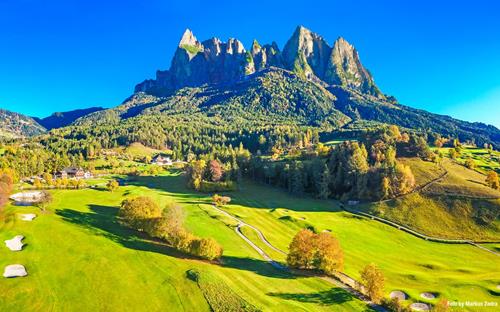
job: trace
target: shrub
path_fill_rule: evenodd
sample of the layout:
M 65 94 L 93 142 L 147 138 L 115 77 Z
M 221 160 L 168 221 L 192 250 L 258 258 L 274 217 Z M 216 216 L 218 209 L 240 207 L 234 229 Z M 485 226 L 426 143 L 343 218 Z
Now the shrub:
M 209 193 L 214 192 L 235 191 L 237 188 L 237 184 L 232 181 L 217 182 L 213 182 L 203 181 L 203 180 L 199 182 L 199 186 L 198 190 L 202 192 Z
M 411 308 L 403 306 L 404 305 L 400 302 L 399 298 L 395 298 L 389 299 L 384 298 L 381 300 L 381 304 L 386 307 L 389 311 L 398 312 L 410 312 L 412 311 Z
M 221 196 L 217 194 L 214 194 L 212 197 L 212 201 L 214 205 L 221 207 L 219 206 L 224 206 L 231 202 L 231 197 L 227 196 Z
M 106 187 L 108 191 L 112 192 L 116 190 L 119 186 L 119 183 L 115 180 L 111 180 L 107 183 Z
M 204 238 L 200 239 L 197 239 L 192 242 L 191 247 L 191 253 L 204 259 L 213 260 L 221 257 L 223 252 L 222 248 L 214 239 L 210 238 Z

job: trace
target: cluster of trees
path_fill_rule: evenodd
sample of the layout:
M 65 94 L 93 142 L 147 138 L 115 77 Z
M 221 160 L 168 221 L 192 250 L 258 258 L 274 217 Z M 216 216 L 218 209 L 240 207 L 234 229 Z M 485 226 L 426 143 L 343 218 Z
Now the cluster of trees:
M 318 234 L 316 234 L 307 229 L 301 229 L 295 236 L 289 246 L 289 252 L 287 258 L 287 262 L 290 267 L 305 269 L 315 269 L 320 270 L 327 274 L 332 274 L 343 270 L 343 253 L 339 241 L 330 234 L 325 232 Z
M 79 189 L 83 188 L 87 186 L 84 180 L 80 179 L 56 178 L 55 180 L 50 173 L 44 173 L 40 176 L 43 178 L 35 178 L 33 182 L 33 188 L 37 189 L 50 188 L 57 188 L 61 189 L 68 188 Z
M 216 153 L 203 155 L 196 159 L 191 160 L 186 169 L 187 185 L 196 190 L 207 192 L 234 190 L 236 187 L 236 183 L 240 181 L 242 176 L 242 172 L 248 167 L 248 163 L 251 156 L 250 152 L 241 146 L 233 150 L 232 146 L 226 153 Z
M 211 260 L 217 259 L 221 257 L 223 251 L 221 246 L 212 238 L 198 238 L 183 227 L 184 213 L 182 207 L 176 204 L 170 204 L 162 210 L 157 203 L 148 197 L 141 196 L 135 198 L 127 199 L 123 201 L 119 212 L 119 216 L 122 222 L 126 225 L 137 230 L 144 232 L 153 237 L 161 239 L 165 241 L 174 248 L 182 252 L 206 259 Z
M 186 159 L 190 153 L 198 155 L 208 154 L 225 149 L 231 146 L 235 147 L 242 144 L 254 153 L 260 152 L 265 153 L 269 151 L 275 146 L 286 148 L 293 146 L 306 145 L 310 142 L 317 142 L 319 137 L 318 130 L 305 130 L 293 124 L 271 124 L 267 122 L 249 123 L 244 120 L 238 124 L 221 120 L 215 121 L 206 115 L 194 113 L 188 115 L 182 114 L 168 115 L 144 115 L 131 118 L 118 122 L 85 124 L 52 130 L 50 135 L 40 137 L 37 141 L 49 150 L 64 154 L 77 155 L 82 154 L 85 158 L 94 157 L 103 149 L 107 149 L 125 146 L 138 142 L 146 146 L 159 149 L 167 148 L 171 150 L 173 159 Z
M 8 202 L 9 196 L 13 189 L 14 178 L 14 174 L 13 170 L 9 169 L 0 169 L 0 208 L 1 208 Z
M 8 146 L 0 159 L 0 168 L 9 168 L 14 171 L 16 180 L 22 177 L 27 177 L 37 175 L 41 175 L 44 173 L 54 173 L 63 169 L 71 165 L 80 166 L 84 161 L 83 156 L 77 155 L 69 155 L 62 153 L 56 153 L 48 150 L 37 144 L 23 145 L 24 146 L 12 145 Z
M 427 158 L 432 154 L 424 139 L 415 135 L 401 134 L 396 126 L 392 126 L 377 130 L 366 137 L 365 142 L 347 141 L 334 147 L 326 153 L 316 151 L 309 159 L 288 161 L 269 161 L 259 157 L 254 157 L 249 164 L 248 175 L 259 181 L 286 188 L 293 194 L 312 193 L 318 198 L 361 199 L 376 200 L 390 198 L 410 192 L 415 187 L 415 179 L 410 168 L 398 162 L 395 156 L 399 153 L 408 156 L 415 156 Z

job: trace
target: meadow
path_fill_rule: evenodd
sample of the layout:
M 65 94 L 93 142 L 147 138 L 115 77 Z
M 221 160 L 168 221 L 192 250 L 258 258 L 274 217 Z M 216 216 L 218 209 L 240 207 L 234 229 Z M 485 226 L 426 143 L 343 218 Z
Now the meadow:
M 488 171 L 493 170 L 500 172 L 500 151 L 491 151 L 487 149 L 467 146 L 464 146 L 461 150 L 459 157 L 457 159 L 458 163 L 464 164 L 466 159 L 472 159 L 476 166 L 476 170 L 484 174 Z M 442 148 L 432 148 L 447 157 L 448 157 L 450 148 L 444 147 Z
M 0 224 L 0 240 L 6 240 L 17 234 L 24 234 L 26 246 L 19 252 L 12 252 L 4 247 L 1 252 L 0 266 L 16 263 L 24 264 L 29 275 L 23 278 L 5 279 L 0 280 L 0 311 L 66 311 L 71 310 L 94 311 L 158 311 L 168 309 L 174 311 L 210 311 L 209 306 L 200 287 L 185 276 L 188 270 L 195 269 L 204 272 L 208 271 L 241 298 L 258 308 L 268 311 L 366 311 L 366 305 L 348 293 L 318 278 L 293 276 L 276 270 L 263 260 L 229 227 L 200 208 L 199 203 L 208 201 L 206 197 L 188 192 L 177 172 L 160 177 L 140 177 L 131 185 L 121 187 L 113 193 L 97 189 L 67 190 L 52 190 L 54 200 L 45 213 L 34 207 L 23 207 L 7 205 L 1 215 Z M 190 258 L 178 253 L 158 241 L 148 239 L 139 234 L 120 225 L 115 218 L 120 203 L 124 198 L 139 195 L 151 196 L 163 206 L 174 200 L 182 204 L 186 212 L 186 226 L 198 236 L 213 237 L 224 246 L 224 256 L 220 264 L 216 264 Z M 16 215 L 20 213 L 35 213 L 39 216 L 32 222 L 21 221 Z
M 431 236 L 454 239 L 468 239 L 494 241 L 500 241 L 500 221 L 496 216 L 500 208 L 500 192 L 485 185 L 485 176 L 479 172 L 467 168 L 447 158 L 443 159 L 440 164 L 429 162 L 414 158 L 401 158 L 401 162 L 411 167 L 418 188 L 425 187 L 419 191 L 393 200 L 376 203 L 367 203 L 358 208 L 406 226 Z M 488 218 L 487 222 L 483 222 L 482 217 Z
M 345 272 L 352 277 L 359 280 L 360 276 L 359 271 L 367 264 L 373 262 L 382 269 L 386 277 L 386 293 L 395 290 L 402 290 L 409 294 L 412 300 L 434 303 L 436 300 L 427 301 L 420 298 L 420 293 L 427 291 L 436 293 L 450 300 L 494 300 L 498 298 L 497 286 L 500 281 L 500 273 L 496 268 L 500 267 L 500 257 L 469 245 L 453 245 L 429 242 L 418 238 L 381 223 L 354 215 L 341 210 L 336 202 L 293 197 L 282 191 L 251 183 L 246 183 L 242 191 L 232 194 L 233 202 L 226 210 L 262 230 L 269 241 L 277 247 L 285 251 L 293 235 L 303 226 L 313 226 L 316 231 L 329 231 L 339 239 L 345 254 Z
M 193 192 L 185 187 L 184 178 L 177 171 L 158 176 L 137 176 L 113 193 L 96 189 L 53 191 L 54 201 L 45 214 L 33 207 L 7 206 L 2 216 L 0 238 L 4 240 L 18 234 L 25 235 L 26 250 L 16 253 L 3 249 L 0 266 L 19 262 L 26 266 L 29 276 L 24 278 L 4 279 L 0 282 L 0 291 L 5 295 L 0 298 L 0 310 L 15 310 L 21 307 L 31 311 L 90 309 L 117 311 L 127 309 L 155 311 L 167 306 L 174 310 L 197 311 L 209 310 L 208 304 L 196 283 L 186 278 L 186 272 L 191 269 L 209 271 L 241 298 L 257 308 L 272 311 L 363 311 L 368 308 L 352 295 L 318 278 L 293 276 L 272 268 L 234 232 L 235 222 L 212 209 L 209 195 Z M 359 281 L 361 269 L 368 263 L 375 263 L 382 269 L 386 278 L 386 296 L 393 290 L 402 290 L 411 296 L 408 303 L 415 301 L 434 303 L 441 297 L 451 300 L 496 300 L 499 295 L 497 287 L 500 283 L 500 257 L 469 245 L 451 245 L 428 242 L 383 224 L 342 211 L 337 202 L 295 197 L 281 190 L 245 180 L 240 191 L 230 193 L 232 203 L 223 208 L 229 213 L 260 229 L 272 244 L 285 252 L 295 233 L 304 226 L 319 231 L 328 231 L 339 239 L 345 255 L 345 272 Z M 150 240 L 118 224 L 115 218 L 119 204 L 125 197 L 148 195 L 163 206 L 172 201 L 182 204 L 186 212 L 186 227 L 198 236 L 214 238 L 224 246 L 224 257 L 219 265 L 183 256 L 157 241 Z M 284 262 L 286 257 L 264 246 L 249 228 L 243 227 L 242 231 L 261 248 L 278 261 Z M 20 213 L 34 212 L 40 216 L 32 222 L 22 222 L 14 215 Z M 420 298 L 420 292 L 436 292 L 438 299 L 427 300 Z

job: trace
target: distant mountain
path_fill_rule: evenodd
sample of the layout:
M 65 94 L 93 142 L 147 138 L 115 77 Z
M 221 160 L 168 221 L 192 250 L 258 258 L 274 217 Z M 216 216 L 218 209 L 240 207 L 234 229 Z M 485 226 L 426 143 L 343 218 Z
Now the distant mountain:
M 80 109 L 64 112 L 56 112 L 49 116 L 44 118 L 33 117 L 34 120 L 44 127 L 49 130 L 54 128 L 58 128 L 70 125 L 72 123 L 77 119 L 83 116 L 99 111 L 104 110 L 104 108 L 100 107 L 90 107 L 92 108 Z
M 46 129 L 35 121 L 35 120 L 27 116 L 17 113 L 1 109 L 0 108 L 0 137 L 7 137 L 14 138 L 31 136 L 40 134 L 44 133 Z
M 467 140 L 473 140 L 479 145 L 491 143 L 500 148 L 500 130 L 493 126 L 462 121 L 446 116 L 438 115 L 399 104 L 394 97 L 383 94 L 377 86 L 371 73 L 362 65 L 357 50 L 343 38 L 339 38 L 331 45 L 319 35 L 299 25 L 281 52 L 276 43 L 260 45 L 255 39 L 247 52 L 239 40 L 230 38 L 226 43 L 216 38 L 200 42 L 189 29 L 185 31 L 180 41 L 168 70 L 157 70 L 156 79 L 146 80 L 136 86 L 134 92 L 158 98 L 153 101 L 126 111 L 125 116 L 132 116 L 147 107 L 149 112 L 158 111 L 165 113 L 189 105 L 214 115 L 248 115 L 256 111 L 265 111 L 272 114 L 274 119 L 279 116 L 293 119 L 307 125 L 324 125 L 331 111 L 331 120 L 340 121 L 326 124 L 340 127 L 346 122 L 346 114 L 352 120 L 366 120 L 394 124 L 427 133 L 431 132 Z M 104 111 L 108 118 L 123 118 L 123 113 L 115 114 L 118 110 Z M 319 101 L 305 101 L 304 96 L 310 98 L 323 99 Z M 160 103 L 170 103 L 161 108 L 155 109 Z

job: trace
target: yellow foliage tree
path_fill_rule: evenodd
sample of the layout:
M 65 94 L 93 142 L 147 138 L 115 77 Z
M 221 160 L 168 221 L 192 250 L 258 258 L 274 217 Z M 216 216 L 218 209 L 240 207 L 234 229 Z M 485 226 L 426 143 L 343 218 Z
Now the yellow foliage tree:
M 363 285 L 367 294 L 375 303 L 379 303 L 382 298 L 384 294 L 385 280 L 383 273 L 376 265 L 372 263 L 366 266 L 361 272 L 361 278 L 363 282 Z
M 488 186 L 494 189 L 500 189 L 500 183 L 498 175 L 495 171 L 491 170 L 492 171 L 489 171 L 487 175 L 486 182 Z

